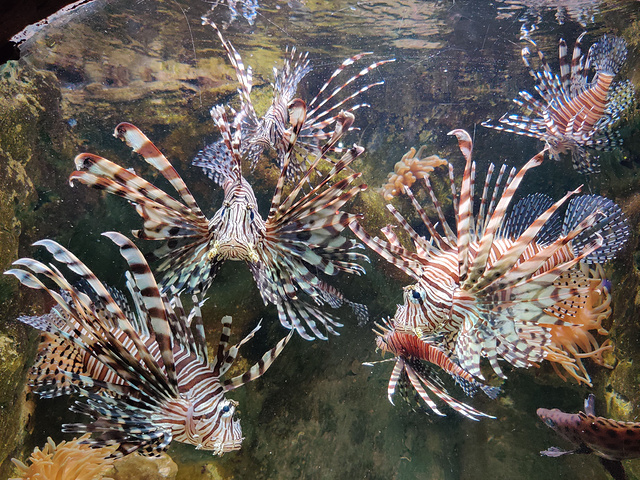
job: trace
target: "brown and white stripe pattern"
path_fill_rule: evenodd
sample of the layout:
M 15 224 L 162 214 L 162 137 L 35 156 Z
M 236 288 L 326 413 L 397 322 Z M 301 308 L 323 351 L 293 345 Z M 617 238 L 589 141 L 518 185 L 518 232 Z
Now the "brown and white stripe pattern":
M 421 338 L 437 339 L 437 346 L 456 360 L 462 369 L 477 378 L 483 379 L 480 369 L 481 358 L 486 358 L 497 375 L 505 377 L 498 359 L 502 359 L 516 367 L 525 368 L 545 359 L 551 339 L 550 325 L 570 324 L 572 315 L 585 306 L 591 288 L 588 283 L 577 281 L 579 262 L 602 263 L 614 257 L 628 238 L 629 228 L 619 208 L 607 199 L 593 195 L 573 198 L 581 189 L 570 192 L 556 203 L 535 196 L 526 197 L 511 209 L 512 200 L 527 171 L 540 165 L 544 153 L 537 155 L 518 171 L 511 174 L 502 189 L 503 166 L 489 202 L 489 181 L 485 182 L 478 208 L 479 215 L 474 215 L 473 200 L 474 167 L 471 158 L 472 142 L 466 132 L 459 130 L 450 132 L 456 136 L 466 161 L 458 205 L 454 201 L 455 229 L 447 225 L 443 210 L 436 208 L 439 219 L 437 228 L 411 193 L 406 191 L 431 237 L 420 237 L 393 206 L 389 208 L 414 245 L 415 251 L 405 248 L 389 226 L 383 231 L 388 241 L 368 235 L 356 221 L 349 225 L 361 240 L 388 261 L 409 275 L 417 283 L 405 288 L 404 299 L 391 322 L 395 331 Z M 560 226 L 558 211 L 564 204 L 568 210 Z M 429 182 L 424 181 L 433 201 L 438 201 Z M 615 238 L 610 235 L 614 230 L 621 234 Z M 488 174 L 492 174 L 495 168 L 489 167 Z M 565 354 L 565 361 L 572 362 Z
M 212 365 L 202 352 L 206 351 L 205 337 L 188 325 L 201 325 L 198 297 L 190 315 L 186 314 L 179 299 L 161 295 L 149 268 L 139 250 L 122 235 L 112 232 L 105 235 L 116 243 L 129 266 L 128 285 L 137 313 L 125 306 L 122 294 L 118 304 L 91 271 L 70 252 L 51 240 L 39 242 L 60 262 L 81 278 L 84 286 L 82 290 L 72 286 L 58 270 L 31 259 L 21 259 L 14 263 L 15 268 L 4 273 L 16 276 L 25 286 L 46 290 L 56 303 L 52 313 L 41 317 L 18 317 L 21 321 L 46 331 L 37 362 L 31 375 L 35 391 L 45 398 L 77 392 L 82 398 L 72 406 L 73 410 L 90 416 L 95 420 L 88 424 L 68 424 L 63 426 L 65 432 L 96 432 L 90 443 L 99 446 L 117 443 L 117 455 L 139 452 L 154 455 L 167 448 L 173 440 L 190 444 L 218 455 L 241 448 L 242 432 L 235 414 L 237 402 L 225 398 L 225 393 L 259 377 L 268 369 L 290 339 L 291 334 L 281 340 L 245 373 L 226 380 L 222 378 L 236 358 L 240 346 L 252 337 L 259 327 L 237 344 L 229 347 L 231 317 L 225 317 L 218 352 Z M 47 278 L 57 284 L 62 293 L 48 289 L 42 281 Z
M 274 68 L 274 91 L 271 105 L 262 117 L 258 117 L 252 104 L 250 95 L 252 87 L 251 69 L 245 67 L 241 57 L 232 44 L 225 39 L 217 25 L 206 17 L 202 21 L 215 29 L 238 79 L 241 107 L 233 126 L 242 131 L 242 153 L 250 162 L 252 169 L 256 165 L 265 149 L 272 149 L 276 151 L 280 169 L 283 169 L 285 153 L 292 143 L 294 148 L 287 171 L 288 180 L 299 179 L 307 170 L 307 163 L 321 152 L 321 146 L 336 135 L 336 128 L 340 126 L 338 119 L 341 111 L 352 113 L 361 108 L 370 106 L 365 103 L 353 103 L 362 94 L 373 87 L 382 85 L 384 80 L 362 86 L 356 91 L 345 96 L 340 94 L 350 85 L 358 84 L 358 80 L 380 66 L 396 60 L 392 59 L 375 62 L 364 68 L 347 79 L 339 86 L 331 90 L 332 82 L 344 71 L 371 52 L 360 53 L 343 61 L 319 90 L 317 95 L 308 103 L 309 112 L 303 125 L 297 142 L 293 142 L 289 137 L 288 122 L 294 123 L 289 119 L 289 108 L 297 92 L 298 84 L 312 70 L 307 53 L 298 55 L 294 46 L 280 71 Z M 199 166 L 209 175 L 216 158 L 209 158 L 211 153 L 217 150 L 210 145 L 200 152 L 193 164 Z M 342 149 L 333 144 L 331 149 L 342 154 Z
M 306 120 L 306 105 L 301 99 L 291 101 L 289 141 L 267 220 L 260 215 L 255 194 L 241 171 L 242 136 L 240 130 L 233 130 L 223 107 L 217 106 L 210 111 L 229 154 L 219 179 L 225 193 L 223 204 L 210 220 L 205 217 L 181 178 L 157 148 L 136 128 L 129 124 L 120 124 L 115 133 L 134 148 L 173 185 L 182 201 L 178 201 L 135 174 L 103 158 L 84 153 L 75 160 L 78 171 L 71 173 L 70 182 L 77 180 L 91 187 L 121 196 L 133 203 L 144 222 L 143 229 L 133 232 L 138 238 L 161 241 L 165 244 L 146 258 L 160 261 L 156 271 L 163 274 L 160 285 L 162 291 L 204 293 L 210 286 L 221 264 L 227 260 L 243 261 L 249 264 L 264 303 L 276 305 L 281 323 L 306 338 L 327 338 L 324 332 L 333 333 L 340 323 L 317 307 L 327 304 L 335 308 L 345 303 L 352 307 L 362 322 L 366 316 L 366 307 L 349 301 L 328 288 L 328 282 L 320 276 L 334 276 L 340 272 L 360 274 L 365 270 L 356 262 L 368 258 L 355 250 L 359 248 L 358 242 L 342 237 L 342 231 L 356 217 L 341 210 L 345 203 L 367 187 L 359 184 L 359 174 L 351 174 L 337 181 L 364 149 L 355 145 L 344 153 L 318 185 L 304 194 L 310 178 L 334 146 L 352 125 L 354 117 L 348 112 L 338 113 L 334 134 L 321 148 L 321 152 L 290 190 L 285 190 L 288 169 L 294 154 L 294 146 Z
M 620 141 L 610 133 L 611 126 L 619 120 L 621 113 L 632 104 L 634 93 L 633 86 L 627 81 L 614 86 L 612 82 L 625 60 L 627 51 L 626 42 L 621 38 L 605 35 L 589 49 L 586 59 L 582 54 L 581 43 L 584 33 L 576 41 L 571 62 L 567 57 L 567 46 L 562 38 L 559 43 L 560 75 L 553 75 L 542 51 L 537 51 L 541 66 L 540 71 L 534 71 L 529 58 L 531 52 L 525 47 L 522 51 L 522 59 L 530 74 L 537 83 L 536 89 L 542 100 L 523 90 L 513 102 L 533 113 L 532 117 L 506 113 L 500 120 L 498 125 L 493 125 L 490 120 L 482 124 L 487 127 L 540 139 L 545 142 L 552 157 L 558 160 L 562 154 L 571 153 L 574 168 L 584 173 L 593 173 L 598 171 L 597 159 L 590 157 L 587 148 L 608 149 Z M 589 82 L 588 76 L 592 65 L 597 71 Z

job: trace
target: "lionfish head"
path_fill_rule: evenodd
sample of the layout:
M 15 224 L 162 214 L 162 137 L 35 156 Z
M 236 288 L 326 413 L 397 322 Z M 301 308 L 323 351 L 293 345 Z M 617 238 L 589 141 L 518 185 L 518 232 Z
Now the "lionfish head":
M 191 443 L 195 444 L 197 449 L 212 451 L 213 455 L 221 455 L 228 452 L 240 449 L 243 439 L 240 422 L 236 415 L 237 401 L 223 398 L 214 407 L 210 407 L 210 402 L 203 402 L 208 405 L 201 405 L 190 403 L 186 416 L 186 433 Z M 201 408 L 202 414 L 197 413 Z
M 419 334 L 421 330 L 421 326 L 427 325 L 429 322 L 427 315 L 430 309 L 427 299 L 427 293 L 423 286 L 419 284 L 415 284 L 404 287 L 403 297 L 404 301 L 402 305 L 398 305 L 396 312 L 392 320 L 394 326 L 396 330 L 411 333 Z
M 256 198 L 253 191 L 244 178 L 240 177 L 240 181 L 235 186 L 225 193 L 225 198 L 222 206 L 216 213 L 209 224 L 215 230 L 215 236 L 209 254 L 210 259 L 216 257 L 222 260 L 243 260 L 253 262 L 257 262 L 256 246 L 264 227 L 264 222 L 258 211 Z

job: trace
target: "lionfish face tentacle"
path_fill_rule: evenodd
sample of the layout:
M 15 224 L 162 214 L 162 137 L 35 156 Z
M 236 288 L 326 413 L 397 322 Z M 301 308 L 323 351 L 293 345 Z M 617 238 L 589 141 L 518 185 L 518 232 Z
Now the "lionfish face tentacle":
M 575 345 L 579 341 L 587 353 L 596 357 L 600 349 L 596 343 L 585 342 L 584 326 L 571 323 L 572 318 L 584 315 L 586 330 L 600 331 L 599 322 L 587 322 L 597 311 L 606 314 L 606 296 L 592 296 L 594 286 L 580 270 L 585 262 L 601 264 L 615 257 L 629 236 L 628 224 L 617 205 L 597 195 L 576 196 L 580 189 L 570 192 L 556 203 L 538 194 L 525 197 L 511 207 L 512 200 L 527 171 L 541 164 L 543 153 L 537 155 L 518 171 L 512 170 L 503 189 L 501 181 L 506 168 L 502 168 L 487 210 L 488 188 L 484 188 L 478 210 L 486 218 L 476 219 L 472 200 L 474 177 L 470 154 L 472 147 L 469 137 L 460 131 L 454 131 L 467 162 L 460 192 L 456 230 L 457 243 L 420 237 L 395 209 L 390 208 L 413 244 L 415 252 L 402 246 L 394 232 L 389 232 L 388 242 L 370 236 L 355 222 L 350 225 L 355 234 L 379 254 L 415 279 L 416 283 L 405 288 L 403 305 L 399 305 L 392 321 L 393 326 L 378 330 L 377 346 L 386 351 L 393 351 L 387 337 L 390 330 L 425 345 L 436 345 L 470 376 L 482 379 L 481 362 L 484 357 L 498 376 L 506 377 L 498 360 L 504 360 L 516 368 L 527 368 L 547 358 L 572 370 L 581 354 L 564 335 L 577 326 Z M 394 355 L 411 355 L 406 345 L 395 349 Z M 564 221 L 560 220 L 559 207 L 567 205 Z M 406 372 L 409 382 L 416 387 L 415 377 Z M 467 257 L 468 263 L 466 279 L 462 275 Z M 429 360 L 423 351 L 416 358 Z M 437 211 L 439 217 L 444 217 L 444 211 Z M 470 378 L 459 375 L 471 384 Z
M 580 44 L 584 33 L 576 41 L 572 61 L 568 62 L 566 43 L 561 39 L 559 47 L 560 75 L 553 75 L 542 52 L 538 52 L 542 70 L 535 73 L 529 59 L 529 49 L 523 49 L 522 59 L 530 74 L 537 81 L 536 90 L 543 101 L 539 101 L 526 91 L 519 92 L 520 99 L 513 100 L 533 113 L 533 118 L 506 114 L 500 120 L 500 125 L 492 125 L 490 119 L 482 124 L 487 127 L 541 139 L 549 148 L 549 153 L 556 161 L 562 154 L 571 153 L 574 168 L 583 173 L 598 173 L 597 159 L 589 156 L 586 148 L 604 150 L 615 146 L 620 141 L 610 134 L 610 129 L 621 117 L 621 113 L 629 108 L 632 88 L 626 81 L 615 85 L 613 80 L 626 59 L 627 49 L 625 41 L 621 38 L 605 35 L 590 48 L 586 60 L 582 54 Z M 590 81 L 586 81 L 592 65 L 597 71 Z
M 84 280 L 75 288 L 53 264 L 49 267 L 31 259 L 20 259 L 5 273 L 13 275 L 27 287 L 45 290 L 57 304 L 50 314 L 39 317 L 18 317 L 22 322 L 47 331 L 31 378 L 36 392 L 46 398 L 75 392 L 81 398 L 71 406 L 73 411 L 94 418 L 92 423 L 63 425 L 64 432 L 93 432 L 97 435 L 88 442 L 97 446 L 118 445 L 117 456 L 138 451 L 144 454 L 156 454 L 168 448 L 172 439 L 220 454 L 240 448 L 243 437 L 239 422 L 235 417 L 237 402 L 224 398 L 226 391 L 253 380 L 264 373 L 283 349 L 291 334 L 266 353 L 258 364 L 240 378 L 222 381 L 220 377 L 236 357 L 238 347 L 252 336 L 253 332 L 237 345 L 228 349 L 230 317 L 223 318 L 223 333 L 215 365 L 211 367 L 195 342 L 207 344 L 198 325 L 190 326 L 200 314 L 198 298 L 191 313 L 187 314 L 178 297 L 169 298 L 160 294 L 153 276 L 143 256 L 130 240 L 119 234 L 111 232 L 105 235 L 117 244 L 130 269 L 127 278 L 136 309 L 132 309 L 123 294 L 103 285 L 93 273 L 69 251 L 51 240 L 38 242 L 53 254 L 54 258 Z M 62 289 L 60 294 L 48 288 L 42 280 L 55 282 Z

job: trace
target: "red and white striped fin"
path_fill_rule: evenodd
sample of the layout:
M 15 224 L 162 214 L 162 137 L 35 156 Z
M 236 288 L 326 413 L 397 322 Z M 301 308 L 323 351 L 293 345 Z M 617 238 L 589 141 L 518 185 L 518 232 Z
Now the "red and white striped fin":
M 414 208 L 420 217 L 423 223 L 427 229 L 437 248 L 441 250 L 447 248 L 452 249 L 453 245 L 449 243 L 449 239 L 445 236 L 444 238 L 437 232 L 436 228 L 426 214 L 423 207 L 416 200 L 411 190 L 407 187 L 405 187 L 404 192 L 410 199 Z
M 447 241 L 450 245 L 456 245 L 457 241 L 457 235 L 453 233 L 453 231 L 446 220 L 444 215 L 439 201 L 431 185 L 429 178 L 429 176 L 425 176 L 423 179 L 426 188 L 429 194 L 434 207 L 435 207 L 438 217 L 440 223 L 442 227 L 446 237 Z
M 470 419 L 476 421 L 481 417 L 496 418 L 483 413 L 459 401 L 449 395 L 444 388 L 438 385 L 426 376 L 415 370 L 413 364 L 405 362 L 405 370 L 411 384 L 418 393 L 420 397 L 429 407 L 433 412 L 440 416 L 446 416 L 437 407 L 424 388 L 423 384 L 442 401 L 457 412 Z
M 495 166 L 492 162 L 488 168 L 487 173 L 485 177 L 485 181 L 481 198 L 479 210 L 476 219 L 476 229 L 475 240 L 479 239 L 483 234 L 485 225 L 486 217 L 485 218 L 486 212 L 489 186 L 492 178 Z
M 466 289 L 471 289 L 478 279 L 484 273 L 493 241 L 498 229 L 502 223 L 507 210 L 512 199 L 522 179 L 528 170 L 536 167 L 540 165 L 544 157 L 544 152 L 541 152 L 528 161 L 507 185 L 486 227 L 478 247 L 477 253 L 471 264 L 468 277 L 461 286 Z
M 473 222 L 473 189 L 475 166 L 471 159 L 471 155 L 473 146 L 470 135 L 465 131 L 460 129 L 456 129 L 448 133 L 448 135 L 453 135 L 457 138 L 459 147 L 465 159 L 465 167 L 460 194 L 459 207 L 456 212 L 458 261 L 459 265 L 459 276 L 461 282 L 466 279 L 469 262 L 469 247 Z
M 570 197 L 579 193 L 582 188 L 579 188 L 568 193 L 533 221 L 529 226 L 501 256 L 488 268 L 484 272 L 477 280 L 470 290 L 474 292 L 482 290 L 505 274 L 517 264 L 524 252 L 535 239 L 542 229 L 560 207 L 565 204 Z
M 396 359 L 389 381 L 387 389 L 387 393 L 389 402 L 394 406 L 393 397 L 395 393 L 398 382 L 403 371 L 405 366 L 404 361 L 402 357 L 398 356 Z

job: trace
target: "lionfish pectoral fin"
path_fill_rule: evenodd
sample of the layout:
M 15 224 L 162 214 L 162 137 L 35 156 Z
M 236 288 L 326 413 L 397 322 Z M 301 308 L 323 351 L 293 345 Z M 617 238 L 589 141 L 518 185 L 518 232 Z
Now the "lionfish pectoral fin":
M 584 412 L 588 415 L 595 415 L 595 395 L 593 394 L 589 394 L 585 400 L 584 405 Z
M 404 360 L 400 357 L 396 357 L 396 362 L 393 369 L 389 380 L 387 392 L 389 402 L 395 406 L 393 400 L 398 382 L 402 373 L 404 369 Z
M 501 387 L 496 386 L 482 385 L 479 387 L 490 399 L 494 400 L 498 397 L 501 392 Z
M 265 353 L 259 361 L 255 364 L 245 373 L 228 380 L 223 383 L 223 387 L 225 391 L 232 390 L 260 377 L 266 372 L 283 350 L 286 345 L 293 336 L 294 330 L 291 330 L 287 336 L 283 338 L 271 349 Z
M 627 477 L 625 469 L 620 460 L 612 460 L 601 457 L 599 457 L 600 462 L 613 478 L 615 480 L 627 480 Z
M 578 452 L 575 450 L 564 450 L 557 447 L 551 447 L 548 449 L 540 452 L 541 456 L 553 457 L 557 457 L 569 454 L 573 454 Z

